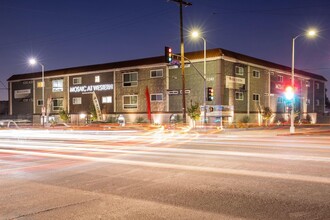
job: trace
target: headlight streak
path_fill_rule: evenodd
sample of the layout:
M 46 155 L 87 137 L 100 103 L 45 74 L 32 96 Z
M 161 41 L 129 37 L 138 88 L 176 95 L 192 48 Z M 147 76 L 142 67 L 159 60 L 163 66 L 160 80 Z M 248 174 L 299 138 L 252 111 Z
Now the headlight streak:
M 223 174 L 230 174 L 247 176 L 251 176 L 267 178 L 270 178 L 299 181 L 319 183 L 330 184 L 330 178 L 324 177 L 319 177 L 306 175 L 290 174 L 279 173 L 260 171 L 256 171 L 224 168 L 206 167 L 183 165 L 172 164 L 152 162 L 137 161 L 117 159 L 107 158 L 99 158 L 86 156 L 68 155 L 61 155 L 53 153 L 45 153 L 24 151 L 6 150 L 1 150 L 1 152 L 4 152 L 16 154 L 18 153 L 27 155 L 40 156 L 55 158 L 60 158 L 76 160 L 81 160 L 108 163 L 125 165 L 146 167 L 155 168 L 171 169 L 192 171 L 197 172 L 205 172 Z
M 6 149 L 16 148 L 21 149 L 42 150 L 55 151 L 59 151 L 69 153 L 87 152 L 92 153 L 127 153 L 131 155 L 142 155 L 175 156 L 203 155 L 212 157 L 217 156 L 231 156 L 242 157 L 265 158 L 281 160 L 306 161 L 330 162 L 330 158 L 325 157 L 307 156 L 303 156 L 288 154 L 278 153 L 280 154 L 268 153 L 255 153 L 232 151 L 208 150 L 193 149 L 171 148 L 147 147 L 136 145 L 130 146 L 128 149 L 127 146 L 110 146 L 113 149 L 109 149 L 109 146 L 95 145 L 91 144 L 84 145 L 87 147 L 75 147 L 77 146 L 81 146 L 81 144 L 65 143 L 47 143 L 47 147 L 43 142 L 30 141 L 28 147 L 26 143 L 12 144 L 9 142 L 2 142 L 0 145 L 4 150 L 0 150 L 0 152 L 6 153 Z M 55 145 L 53 147 L 48 145 Z M 35 146 L 31 146 L 32 143 Z M 19 150 L 16 152 L 20 152 Z

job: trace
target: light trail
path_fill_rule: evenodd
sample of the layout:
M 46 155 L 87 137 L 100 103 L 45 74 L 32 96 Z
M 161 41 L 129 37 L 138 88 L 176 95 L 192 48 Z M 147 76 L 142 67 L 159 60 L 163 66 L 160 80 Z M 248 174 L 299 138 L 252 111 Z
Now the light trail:
M 280 173 L 260 171 L 256 171 L 237 169 L 222 168 L 182 165 L 164 163 L 152 162 L 138 161 L 118 159 L 106 158 L 100 158 L 87 156 L 69 155 L 57 154 L 53 153 L 37 152 L 24 151 L 8 150 L 1 150 L 0 152 L 7 153 L 29 155 L 56 158 L 77 160 L 92 161 L 97 162 L 117 164 L 134 166 L 138 166 L 154 168 L 171 169 L 192 171 L 199 172 L 204 172 L 222 174 L 240 175 L 247 176 L 251 176 L 265 178 L 271 178 L 287 180 L 309 182 L 326 184 L 330 184 L 330 178 L 324 177 L 320 177 L 307 175 L 303 175 Z M 2 170 L 1 172 L 6 172 Z
M 43 150 L 60 151 L 70 153 L 68 152 L 74 153 L 78 151 L 90 152 L 107 153 L 128 153 L 132 155 L 142 155 L 175 156 L 185 156 L 194 155 L 201 156 L 201 155 L 214 157 L 215 156 L 227 156 L 246 157 L 261 158 L 282 160 L 305 161 L 330 162 L 330 157 L 296 155 L 280 153 L 254 153 L 238 151 L 207 150 L 199 149 L 174 148 L 149 147 L 136 145 L 124 146 L 115 146 L 117 145 L 106 146 L 91 144 L 83 144 L 87 147 L 81 147 L 80 148 L 81 144 L 69 143 L 51 143 L 51 142 L 46 145 L 42 142 L 30 141 L 28 146 L 26 143 L 18 143 L 14 144 L 8 141 L 0 143 L 0 147 L 7 149 L 10 148 L 14 148 L 36 150 Z

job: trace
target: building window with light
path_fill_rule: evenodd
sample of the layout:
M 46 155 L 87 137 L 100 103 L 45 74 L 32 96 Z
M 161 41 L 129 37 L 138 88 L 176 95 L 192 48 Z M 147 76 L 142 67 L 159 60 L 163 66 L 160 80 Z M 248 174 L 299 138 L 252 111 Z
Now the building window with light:
M 310 87 L 310 81 L 306 81 L 306 87 Z
M 136 72 L 131 72 L 129 73 L 124 73 L 123 76 L 123 86 L 126 87 L 137 86 L 138 84 L 138 73 Z
M 244 75 L 244 68 L 239 66 L 235 66 L 235 75 Z
M 155 94 L 151 94 L 150 97 L 151 101 L 154 102 L 159 102 L 163 101 L 163 94 L 161 93 L 157 93 Z
M 73 85 L 77 85 L 82 83 L 82 78 L 80 77 L 74 77 L 73 80 Z
M 57 80 L 52 80 L 52 91 L 55 92 L 62 92 L 63 90 L 63 79 L 55 79 Z
M 163 70 L 161 69 L 157 70 L 151 70 L 150 73 L 150 77 L 153 78 L 158 78 L 163 77 Z
M 43 106 L 43 100 L 42 99 L 38 99 L 37 102 L 37 106 Z
M 309 105 L 310 103 L 310 99 L 306 99 L 306 104 Z
M 126 109 L 136 109 L 138 104 L 138 96 L 136 95 L 124 95 L 123 98 L 123 108 Z
M 43 83 L 44 82 L 40 81 L 38 82 L 37 83 L 37 88 L 42 88 L 43 87 Z
M 260 72 L 256 70 L 253 70 L 252 75 L 254 78 L 260 78 Z
M 277 81 L 279 82 L 283 82 L 283 76 L 281 75 L 277 75 Z
M 64 107 L 63 102 L 63 98 L 54 98 L 52 101 L 52 110 L 54 111 L 58 111 L 63 110 L 63 105 Z
M 102 103 L 112 103 L 112 96 L 103 96 L 102 99 Z
M 100 81 L 100 76 L 98 75 L 96 76 L 95 77 L 95 83 L 99 83 Z
M 73 100 L 73 105 L 78 105 L 82 104 L 82 98 L 80 97 L 74 97 Z
M 260 101 L 260 95 L 258 94 L 253 94 L 252 99 L 253 97 L 253 101 Z
M 235 100 L 243 100 L 244 99 L 243 94 L 243 92 L 235 92 Z

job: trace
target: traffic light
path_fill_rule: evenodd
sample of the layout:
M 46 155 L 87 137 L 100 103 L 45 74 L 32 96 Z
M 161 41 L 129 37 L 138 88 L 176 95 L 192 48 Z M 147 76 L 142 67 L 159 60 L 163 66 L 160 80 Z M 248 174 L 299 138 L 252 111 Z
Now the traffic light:
M 295 94 L 294 93 L 294 88 L 291 86 L 287 86 L 285 89 L 285 96 L 287 100 L 292 100 L 293 99 Z
M 165 47 L 165 62 L 167 63 L 171 63 L 172 61 L 172 56 L 173 56 L 172 52 L 172 48 L 168 47 Z
M 213 101 L 214 96 L 213 92 L 213 88 L 212 87 L 208 87 L 207 90 L 207 101 Z

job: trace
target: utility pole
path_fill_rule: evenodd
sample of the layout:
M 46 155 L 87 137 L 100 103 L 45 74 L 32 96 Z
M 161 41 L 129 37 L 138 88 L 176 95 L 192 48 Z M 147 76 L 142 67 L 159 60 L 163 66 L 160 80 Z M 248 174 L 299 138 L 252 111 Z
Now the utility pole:
M 186 1 L 180 0 L 170 0 L 173 2 L 179 3 L 180 5 L 180 29 L 181 47 L 181 61 L 182 79 L 182 101 L 183 119 L 183 123 L 186 123 L 186 110 L 185 91 L 185 76 L 184 72 L 185 68 L 184 61 L 184 47 L 183 28 L 183 16 L 182 9 L 183 5 L 187 7 L 187 6 L 191 6 L 192 4 Z

